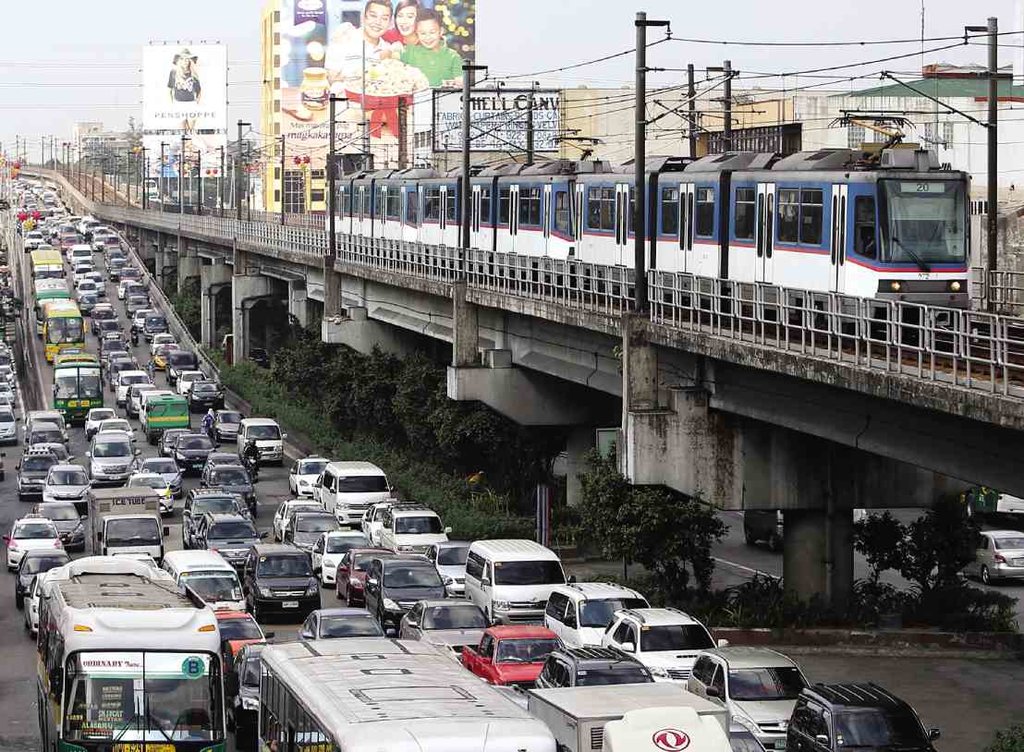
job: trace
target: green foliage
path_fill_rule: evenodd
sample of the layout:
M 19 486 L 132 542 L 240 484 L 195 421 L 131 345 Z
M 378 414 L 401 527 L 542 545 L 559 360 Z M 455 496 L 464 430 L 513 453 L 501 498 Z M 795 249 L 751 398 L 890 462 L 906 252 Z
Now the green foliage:
M 580 477 L 582 488 L 580 509 L 582 534 L 609 558 L 619 558 L 641 564 L 660 580 L 665 591 L 678 597 L 686 593 L 692 575 L 698 589 L 705 591 L 710 588 L 714 564 L 710 547 L 725 535 L 725 527 L 710 508 L 696 499 L 688 498 L 663 488 L 631 486 L 618 471 L 613 459 L 591 452 L 587 459 L 588 468 Z
M 1024 724 L 1018 724 L 1001 730 L 997 731 L 992 742 L 985 750 L 985 752 L 1024 752 Z
M 201 302 L 200 279 L 196 277 L 186 280 L 180 291 L 174 292 L 168 296 L 175 312 L 182 321 L 193 338 L 197 341 L 201 339 Z

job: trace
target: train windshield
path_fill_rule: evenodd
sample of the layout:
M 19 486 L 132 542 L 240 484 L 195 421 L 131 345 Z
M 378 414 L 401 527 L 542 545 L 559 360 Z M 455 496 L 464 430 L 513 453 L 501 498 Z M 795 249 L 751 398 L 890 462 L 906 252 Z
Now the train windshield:
M 964 263 L 967 253 L 967 238 L 965 184 L 960 181 L 924 181 L 887 180 L 879 182 L 883 196 L 881 225 L 885 236 L 885 261 L 908 262 L 919 266 L 924 272 L 932 263 Z

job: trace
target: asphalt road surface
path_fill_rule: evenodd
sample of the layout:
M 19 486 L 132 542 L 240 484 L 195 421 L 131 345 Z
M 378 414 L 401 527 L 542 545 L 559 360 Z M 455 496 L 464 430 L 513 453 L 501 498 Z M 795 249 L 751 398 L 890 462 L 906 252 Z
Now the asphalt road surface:
M 837 656 L 809 655 L 799 658 L 812 681 L 846 681 L 874 679 L 914 703 L 927 725 L 943 726 L 944 736 L 939 749 L 980 749 L 990 740 L 993 730 L 1019 719 L 1020 697 L 1024 696 L 1024 673 L 1017 662 L 990 660 L 901 658 L 897 656 Z M 25 630 L 22 612 L 14 609 L 12 576 L 4 572 L 0 574 L 0 597 L 10 597 L 7 608 L 0 609 L 0 644 L 3 648 L 5 669 L 0 678 L 0 752 L 37 752 L 38 744 L 35 703 L 35 649 Z M 723 513 L 730 532 L 714 552 L 718 561 L 715 584 L 722 586 L 741 582 L 757 572 L 781 576 L 782 556 L 743 543 L 741 515 L 733 513 Z M 260 530 L 269 530 L 272 515 L 279 503 L 289 497 L 286 466 L 262 468 L 257 486 L 259 509 L 257 523 Z M 31 510 L 32 503 L 17 501 L 14 467 L 20 458 L 21 444 L 6 449 L 7 478 L 0 484 L 0 527 L 6 534 L 14 520 Z M 51 395 L 51 368 L 43 359 L 40 341 L 31 330 L 29 379 L 41 379 L 41 395 Z M 84 463 L 87 448 L 82 427 L 72 428 L 70 449 L 77 462 Z M 17 273 L 22 274 L 28 291 L 28 260 L 17 245 L 8 253 Z M 171 528 L 168 550 L 181 546 L 180 503 L 168 522 Z M 295 639 L 299 624 L 276 623 L 268 628 L 275 632 L 274 642 Z M 123 307 L 117 302 L 115 286 L 107 284 L 107 294 L 127 327 Z M 145 457 L 157 454 L 137 430 L 136 442 Z M 141 343 L 134 352 L 141 365 L 148 361 L 148 350 Z M 322 603 L 325 607 L 338 604 L 331 590 L 323 592 Z M 1024 597 L 1024 587 L 1001 587 L 1002 591 Z M 196 477 L 186 477 L 186 492 L 197 485 Z M 89 350 L 96 351 L 96 339 L 89 335 Z M 161 385 L 167 383 L 159 371 L 155 380 Z M 865 573 L 863 562 L 858 562 L 858 576 Z M 112 392 L 105 392 L 109 404 L 113 402 Z M 198 426 L 201 416 L 196 415 L 193 425 Z

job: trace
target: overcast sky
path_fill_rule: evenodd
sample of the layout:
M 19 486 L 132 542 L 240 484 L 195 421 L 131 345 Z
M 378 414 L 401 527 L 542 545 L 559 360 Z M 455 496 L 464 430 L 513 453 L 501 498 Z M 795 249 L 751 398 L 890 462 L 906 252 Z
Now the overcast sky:
M 99 120 L 114 130 L 124 128 L 130 115 L 141 116 L 140 47 L 150 41 L 219 41 L 229 45 L 229 124 L 240 118 L 259 122 L 259 22 L 262 3 L 254 0 L 175 0 L 174 4 L 130 0 L 50 0 L 39 5 L 18 3 L 7 9 L 3 50 L 0 54 L 0 142 L 9 150 L 16 136 L 28 137 L 32 158 L 37 158 L 41 135 L 69 138 L 74 121 Z M 478 0 L 478 62 L 490 66 L 492 76 L 510 76 L 557 68 L 619 52 L 634 46 L 634 13 L 644 9 L 650 18 L 671 20 L 673 37 L 742 41 L 852 41 L 921 37 L 921 0 L 861 0 L 845 3 L 799 0 L 708 2 L 653 0 L 644 3 L 603 0 Z M 917 52 L 921 44 L 815 48 L 732 46 L 675 41 L 652 48 L 648 65 L 675 69 L 718 65 L 728 56 L 737 70 L 759 73 L 799 71 Z M 964 24 L 983 25 L 990 14 L 998 17 L 1002 31 L 1021 30 L 1019 0 L 925 0 L 925 36 L 936 37 L 961 34 Z M 544 83 L 616 86 L 632 84 L 632 57 L 623 57 L 600 64 L 538 78 Z M 925 62 L 985 62 L 985 47 L 973 46 L 929 53 Z M 888 70 L 911 71 L 920 67 L 920 56 L 840 71 L 835 75 L 852 76 Z M 1023 35 L 1002 37 L 1001 64 L 1014 63 Z M 677 84 L 684 73 L 668 71 L 652 75 L 650 87 Z M 837 83 L 841 89 L 873 85 L 871 79 Z M 819 82 L 811 77 L 789 78 L 786 87 Z M 651 40 L 664 36 L 664 29 L 651 29 Z M 938 41 L 925 43 L 926 49 L 950 44 Z M 767 86 L 778 86 L 778 80 L 757 79 Z

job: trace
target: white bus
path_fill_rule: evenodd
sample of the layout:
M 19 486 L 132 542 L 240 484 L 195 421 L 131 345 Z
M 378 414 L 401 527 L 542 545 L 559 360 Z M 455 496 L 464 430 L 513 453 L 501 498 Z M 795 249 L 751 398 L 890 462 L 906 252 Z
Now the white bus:
M 133 752 L 225 752 L 225 723 L 218 629 L 213 611 L 189 591 L 182 595 L 168 574 L 138 561 L 113 557 L 85 557 L 50 571 L 41 594 L 38 635 L 38 714 L 44 752 Z
M 355 638 L 267 646 L 261 653 L 263 669 L 259 716 L 260 748 L 284 752 L 420 752 L 426 748 L 454 752 L 555 752 L 555 741 L 547 727 L 514 702 L 468 672 L 428 643 L 378 638 Z

